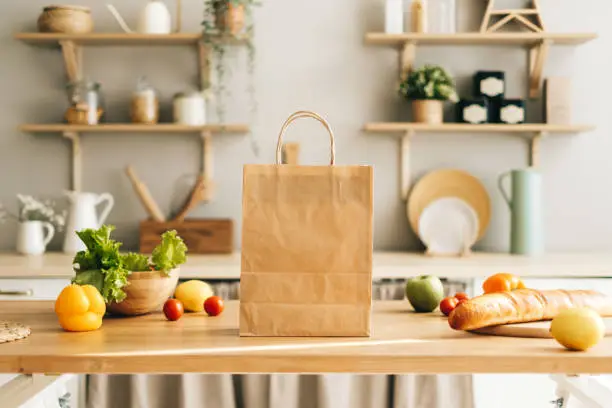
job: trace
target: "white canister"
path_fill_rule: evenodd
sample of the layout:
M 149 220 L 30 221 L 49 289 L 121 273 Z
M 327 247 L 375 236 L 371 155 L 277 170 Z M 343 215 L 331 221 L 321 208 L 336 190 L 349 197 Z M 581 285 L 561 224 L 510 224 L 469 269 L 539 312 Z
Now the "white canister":
M 403 0 L 386 0 L 385 7 L 385 32 L 389 34 L 398 34 L 403 32 L 404 28 L 404 11 Z
M 177 94 L 174 98 L 174 119 L 175 123 L 194 126 L 198 126 L 206 124 L 206 100 L 203 94 L 199 92 L 194 92 L 187 94 Z
M 141 13 L 138 26 L 138 30 L 140 33 L 155 34 L 167 34 L 171 33 L 171 15 L 166 5 L 160 0 L 151 0 L 146 6 Z
M 38 221 L 24 221 L 19 224 L 17 238 L 16 247 L 17 253 L 28 255 L 39 255 L 44 253 L 47 246 L 55 234 L 55 230 L 52 224 L 48 222 Z

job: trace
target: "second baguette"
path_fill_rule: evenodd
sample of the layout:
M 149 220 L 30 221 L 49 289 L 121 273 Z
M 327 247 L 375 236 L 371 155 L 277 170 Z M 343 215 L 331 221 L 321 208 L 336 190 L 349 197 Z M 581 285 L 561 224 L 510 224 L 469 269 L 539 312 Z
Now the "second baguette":
M 520 289 L 513 291 L 487 294 L 473 298 L 462 303 L 453 310 L 449 316 L 449 325 L 455 330 L 473 330 L 485 327 L 506 324 L 550 320 L 563 310 L 574 307 L 589 307 L 602 316 L 612 316 L 612 298 L 599 292 L 586 290 L 549 290 L 541 291 L 530 289 Z

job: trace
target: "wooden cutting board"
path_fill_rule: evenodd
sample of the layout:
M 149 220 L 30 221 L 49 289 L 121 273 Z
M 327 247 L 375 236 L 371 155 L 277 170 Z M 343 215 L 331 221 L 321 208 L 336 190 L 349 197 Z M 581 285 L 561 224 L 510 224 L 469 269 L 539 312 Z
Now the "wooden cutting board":
M 553 338 L 549 331 L 551 322 L 549 321 L 541 321 L 539 322 L 512 324 L 489 327 L 475 330 L 471 332 L 496 336 L 532 338 Z M 606 327 L 606 336 L 612 336 L 612 317 L 603 319 Z

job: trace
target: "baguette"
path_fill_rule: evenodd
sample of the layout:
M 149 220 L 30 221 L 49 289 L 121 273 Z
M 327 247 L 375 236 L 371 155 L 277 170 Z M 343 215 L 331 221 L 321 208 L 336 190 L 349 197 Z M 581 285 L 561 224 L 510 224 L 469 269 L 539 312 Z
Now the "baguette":
M 450 314 L 448 319 L 450 327 L 456 330 L 473 330 L 490 326 L 548 320 L 552 320 L 560 311 L 574 307 L 589 307 L 602 316 L 612 316 L 612 298 L 599 292 L 587 290 L 546 290 L 520 289 L 509 292 L 492 293 L 476 297 L 461 303 Z

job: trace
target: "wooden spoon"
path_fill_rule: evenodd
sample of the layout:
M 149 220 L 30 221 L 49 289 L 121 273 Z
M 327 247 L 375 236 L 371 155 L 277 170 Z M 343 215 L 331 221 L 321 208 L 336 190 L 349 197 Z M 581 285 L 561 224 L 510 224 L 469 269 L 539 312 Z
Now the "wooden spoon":
M 152 197 L 146 185 L 139 180 L 132 167 L 128 166 L 125 171 L 130 180 L 135 191 L 145 209 L 152 219 L 159 222 L 165 222 L 166 219 L 159 207 L 155 201 Z
M 183 222 L 187 214 L 201 202 L 206 201 L 207 197 L 206 192 L 207 187 L 206 179 L 204 175 L 200 174 L 198 177 L 189 197 L 181 209 L 178 213 L 173 219 L 172 221 Z

